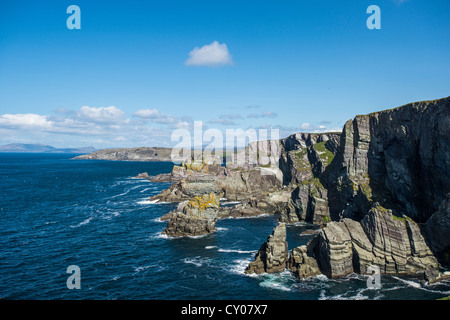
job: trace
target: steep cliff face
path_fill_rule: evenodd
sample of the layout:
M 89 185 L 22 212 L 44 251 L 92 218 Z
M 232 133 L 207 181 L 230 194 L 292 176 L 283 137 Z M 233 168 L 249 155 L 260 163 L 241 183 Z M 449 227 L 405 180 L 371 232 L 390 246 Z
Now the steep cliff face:
M 286 185 L 299 183 L 306 180 L 310 180 L 319 176 L 332 161 L 340 143 L 340 133 L 325 133 L 321 134 L 305 133 L 296 133 L 284 139 L 280 140 L 281 150 L 279 161 L 279 166 L 283 173 L 283 183 Z
M 336 156 L 323 183 L 328 187 L 331 215 L 336 220 L 343 217 L 347 217 L 359 220 L 364 217 L 370 203 L 378 202 L 384 207 L 393 209 L 399 214 L 405 214 L 417 222 L 425 222 L 436 211 L 449 192 L 450 171 L 448 170 L 450 163 L 450 98 L 414 103 L 393 109 L 356 117 L 345 124 Z
M 288 245 L 286 241 L 286 226 L 284 223 L 280 223 L 273 231 L 266 241 L 261 247 L 255 257 L 254 261 L 250 262 L 245 271 L 248 274 L 254 273 L 258 274 L 265 273 L 277 273 L 285 270 L 288 257 Z

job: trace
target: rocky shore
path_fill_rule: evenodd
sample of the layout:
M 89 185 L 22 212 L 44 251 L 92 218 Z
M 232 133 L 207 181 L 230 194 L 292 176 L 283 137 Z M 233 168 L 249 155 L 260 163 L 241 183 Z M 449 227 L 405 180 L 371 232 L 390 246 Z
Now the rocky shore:
M 445 278 L 440 271 L 449 266 L 450 241 L 450 170 L 450 98 L 436 100 L 412 103 L 393 109 L 358 116 L 346 122 L 342 133 L 299 133 L 269 144 L 272 161 L 265 163 L 258 159 L 240 166 L 230 162 L 223 166 L 194 161 L 174 167 L 171 173 L 149 178 L 153 181 L 173 181 L 171 187 L 150 199 L 154 201 L 186 202 L 211 193 L 215 198 L 241 202 L 231 207 L 214 207 L 207 218 L 202 217 L 201 226 L 192 229 L 213 232 L 213 220 L 228 216 L 240 217 L 277 213 L 280 223 L 262 246 L 246 270 L 247 273 L 280 272 L 289 268 L 299 279 L 321 274 L 333 278 L 342 277 L 352 273 L 365 274 L 370 266 L 377 266 L 383 274 L 419 274 L 432 280 Z M 322 228 L 306 245 L 287 251 L 285 224 L 293 223 L 303 221 L 318 225 Z M 191 230 L 182 226 L 190 224 L 190 220 L 179 215 L 192 216 L 183 206 L 177 213 L 168 214 L 170 230 Z M 244 156 L 258 148 L 258 143 L 250 144 L 243 152 Z M 177 235 L 193 234 L 187 231 L 171 233 Z
M 138 148 L 124 148 L 104 149 L 88 154 L 81 155 L 72 159 L 79 160 L 99 160 L 122 161 L 172 161 L 171 156 L 172 148 L 146 147 L 140 147 Z

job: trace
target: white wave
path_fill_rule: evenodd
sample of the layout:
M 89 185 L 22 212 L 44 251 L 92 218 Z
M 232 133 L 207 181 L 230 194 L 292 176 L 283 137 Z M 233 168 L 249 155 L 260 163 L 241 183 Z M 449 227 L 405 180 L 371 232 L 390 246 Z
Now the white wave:
M 150 204 L 154 204 L 159 203 L 159 202 L 158 198 L 157 200 L 146 200 L 138 201 L 137 204 L 146 205 Z
M 86 224 L 90 223 L 90 222 L 92 218 L 91 216 L 90 218 L 88 218 L 78 224 L 74 226 L 69 226 L 72 228 L 76 228 Z
M 227 249 L 218 249 L 219 252 L 232 253 L 239 253 L 248 254 L 252 253 L 253 254 L 257 252 L 257 250 L 246 251 L 246 250 Z
M 151 239 L 163 239 L 168 240 L 175 239 L 175 237 L 172 237 L 167 235 L 160 232 L 158 232 L 150 236 Z
M 263 281 L 259 283 L 259 286 L 271 289 L 283 291 L 288 291 L 286 292 L 292 291 L 292 284 L 289 283 L 293 280 L 293 277 L 290 271 L 286 270 L 282 272 L 277 274 L 264 274 L 262 275 Z M 297 282 L 293 282 L 294 285 Z
M 154 200 L 142 200 L 137 202 L 137 204 L 145 205 L 154 204 L 169 204 L 172 202 L 167 202 L 161 201 L 158 199 Z
M 417 288 L 421 288 L 422 287 L 421 284 L 410 280 L 402 279 L 394 276 L 391 278 L 393 278 L 406 284 L 411 287 Z
M 363 295 L 364 290 L 365 291 L 369 289 L 365 288 L 364 288 L 356 291 L 349 291 L 339 294 L 331 296 L 326 296 L 325 292 L 326 291 L 322 290 L 319 297 L 319 300 L 366 300 L 370 299 L 369 296 Z
M 211 259 L 207 258 L 203 258 L 199 256 L 195 256 L 197 257 L 189 258 L 184 258 L 182 261 L 187 264 L 192 264 L 198 267 L 200 267 L 211 262 Z
M 320 274 L 314 277 L 314 278 L 321 281 L 328 281 L 329 279 L 326 275 L 322 274 Z
M 207 246 L 204 248 L 208 250 L 218 248 L 217 246 Z
M 217 226 L 216 231 L 228 231 L 228 228 L 222 227 L 218 227 Z
M 157 188 L 155 187 L 149 187 L 151 188 L 146 188 L 138 192 L 143 193 L 149 190 L 154 190 Z
M 244 272 L 248 265 L 252 260 L 253 259 L 249 258 L 247 259 L 240 259 L 234 260 L 232 265 L 227 267 L 227 271 L 234 274 L 243 275 L 251 277 L 259 277 L 259 275 L 255 274 L 245 274 Z
M 150 268 L 154 267 L 154 265 L 149 265 L 151 266 L 147 266 L 139 267 L 135 268 L 135 270 L 133 271 L 137 272 L 137 273 Z
M 110 197 L 109 199 L 112 199 L 123 196 L 129 193 L 131 191 L 129 190 L 126 191 L 120 194 L 116 195 Z

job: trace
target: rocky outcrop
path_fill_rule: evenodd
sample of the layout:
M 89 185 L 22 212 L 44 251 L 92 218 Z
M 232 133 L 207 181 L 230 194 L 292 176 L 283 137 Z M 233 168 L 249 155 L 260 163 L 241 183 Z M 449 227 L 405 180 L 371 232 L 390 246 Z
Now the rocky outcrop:
M 220 204 L 217 197 L 213 193 L 197 197 L 193 200 L 187 201 L 180 203 L 175 211 L 171 213 L 169 222 L 166 228 L 163 232 L 163 234 L 174 237 L 193 236 L 198 236 L 214 232 L 218 214 L 218 209 Z
M 280 223 L 273 231 L 272 235 L 270 235 L 265 243 L 261 247 L 255 257 L 254 261 L 250 262 L 245 271 L 248 274 L 254 273 L 258 274 L 265 273 L 277 273 L 285 270 L 288 257 L 288 245 L 286 239 L 286 226 L 284 223 Z
M 334 133 L 313 134 L 309 133 L 298 133 L 281 140 L 281 152 L 279 162 L 280 169 L 283 171 L 283 183 L 286 185 L 300 183 L 304 181 L 313 179 L 318 177 L 332 161 L 340 143 L 340 133 Z
M 319 179 L 316 178 L 304 181 L 300 184 L 297 187 L 291 194 L 291 199 L 286 209 L 280 212 L 280 221 L 288 223 L 293 223 L 301 221 L 304 221 L 315 224 L 322 224 L 330 221 L 328 203 L 327 190 L 322 185 Z
M 208 176 L 212 177 L 219 176 L 223 176 L 225 173 L 225 168 L 219 164 L 209 164 L 205 162 L 199 161 L 194 161 L 190 162 L 183 162 L 179 165 L 174 165 L 172 170 L 170 173 L 166 173 L 160 174 L 150 178 L 149 180 L 153 182 L 172 182 L 186 180 L 194 180 L 197 178 L 204 176 Z
M 345 124 L 341 137 L 340 146 L 323 182 L 328 191 L 331 215 L 334 221 L 344 217 L 360 220 L 368 210 L 367 203 L 379 202 L 383 207 L 394 209 L 410 217 L 417 222 L 424 223 L 439 207 L 449 191 L 450 174 L 448 168 L 450 164 L 450 97 L 438 100 L 417 102 L 393 109 L 357 116 Z
M 287 265 L 287 269 L 289 269 L 296 277 L 300 279 L 304 279 L 316 276 L 322 273 L 321 272 L 316 259 L 312 255 L 313 253 L 308 249 L 309 245 L 305 245 L 292 249 L 291 251 Z
M 369 266 L 377 266 L 384 274 L 412 274 L 429 269 L 429 277 L 433 277 L 433 270 L 439 267 L 436 257 L 443 263 L 449 265 L 450 239 L 449 195 L 450 191 L 450 98 L 412 103 L 398 108 L 358 116 L 346 122 L 342 133 L 312 134 L 296 134 L 280 140 L 278 144 L 269 143 L 261 154 L 258 143 L 252 143 L 242 152 L 233 155 L 235 161 L 242 156 L 251 158 L 253 162 L 228 164 L 211 174 L 211 170 L 183 168 L 176 183 L 151 200 L 174 201 L 190 200 L 197 195 L 212 192 L 228 200 L 241 201 L 235 208 L 219 209 L 219 216 L 250 216 L 266 212 L 279 213 L 281 222 L 291 223 L 305 221 L 321 225 L 322 229 L 307 246 L 293 249 L 287 266 L 300 277 L 316 274 L 318 270 L 332 278 L 345 276 L 353 272 L 365 274 Z M 281 263 L 275 269 L 266 253 L 270 250 L 269 239 L 261 248 L 255 260 L 248 268 L 248 272 L 267 272 L 280 269 Z M 273 159 L 278 159 L 276 167 Z
M 424 228 L 424 233 L 426 237 L 427 242 L 430 248 L 442 261 L 445 265 L 450 265 L 450 261 L 449 257 L 450 251 L 450 194 L 448 194 L 446 199 L 442 201 L 438 209 L 428 220 Z
M 187 200 L 199 195 L 212 192 L 223 198 L 233 201 L 247 200 L 254 196 L 264 193 L 278 190 L 281 186 L 281 179 L 278 168 L 269 168 L 253 167 L 247 171 L 240 168 L 231 169 L 224 167 L 219 167 L 219 169 L 213 172 L 209 171 L 205 172 L 201 171 L 196 172 L 189 169 L 183 176 L 183 179 L 171 185 L 169 189 L 164 190 L 160 194 L 153 197 L 149 200 L 159 200 L 169 202 L 177 202 Z
M 311 242 L 308 249 L 309 257 L 314 257 L 320 269 L 320 272 L 332 278 L 342 277 L 354 273 L 366 274 L 369 266 L 378 266 L 383 274 L 414 274 L 430 268 L 437 269 L 439 265 L 425 241 L 417 224 L 408 217 L 396 218 L 391 211 L 378 206 L 371 209 L 364 219 L 360 222 L 346 218 L 339 222 L 331 222 L 324 228 L 320 232 Z M 305 259 L 306 267 L 299 263 L 295 264 L 297 269 L 306 268 L 311 265 L 311 261 Z

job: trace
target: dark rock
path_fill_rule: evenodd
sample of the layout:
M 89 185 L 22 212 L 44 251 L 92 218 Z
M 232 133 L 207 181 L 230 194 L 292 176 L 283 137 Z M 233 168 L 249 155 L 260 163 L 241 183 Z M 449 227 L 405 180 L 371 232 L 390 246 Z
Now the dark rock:
M 270 235 L 265 243 L 261 247 L 255 257 L 254 261 L 249 264 L 244 273 L 254 273 L 258 274 L 265 273 L 277 273 L 285 270 L 288 257 L 288 246 L 286 240 L 286 226 L 284 223 L 280 223 L 273 231 L 272 235 Z

